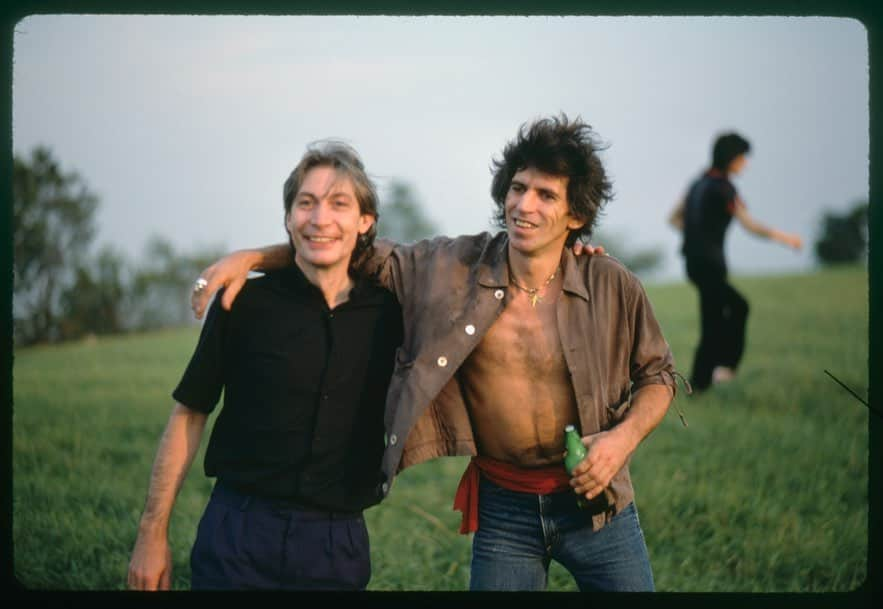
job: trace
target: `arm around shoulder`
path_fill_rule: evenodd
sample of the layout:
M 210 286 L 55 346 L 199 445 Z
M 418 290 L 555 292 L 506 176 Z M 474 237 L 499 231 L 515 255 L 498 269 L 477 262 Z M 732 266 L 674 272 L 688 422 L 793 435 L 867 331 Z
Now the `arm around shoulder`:
M 229 310 L 236 297 L 248 278 L 249 271 L 258 270 L 271 270 L 285 267 L 292 263 L 290 246 L 286 244 L 278 244 L 258 249 L 239 250 L 227 255 L 205 269 L 199 276 L 206 282 L 203 288 L 193 290 L 191 298 L 191 307 L 197 319 L 201 319 L 214 294 L 222 287 L 227 287 L 221 302 L 224 309 Z

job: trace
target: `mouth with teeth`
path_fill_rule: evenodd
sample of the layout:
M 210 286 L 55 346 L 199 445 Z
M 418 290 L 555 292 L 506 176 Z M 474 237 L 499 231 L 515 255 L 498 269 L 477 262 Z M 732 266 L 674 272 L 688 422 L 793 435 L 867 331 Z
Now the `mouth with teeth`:
M 536 225 L 518 218 L 513 218 L 513 223 L 516 227 L 523 228 L 527 229 L 536 228 Z

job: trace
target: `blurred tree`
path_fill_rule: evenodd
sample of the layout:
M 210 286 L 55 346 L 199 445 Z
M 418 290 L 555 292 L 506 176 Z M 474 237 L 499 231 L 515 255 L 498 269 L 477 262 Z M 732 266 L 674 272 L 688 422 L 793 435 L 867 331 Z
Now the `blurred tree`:
M 64 173 L 48 148 L 36 147 L 28 160 L 14 158 L 13 188 L 14 294 L 13 302 L 14 338 L 18 345 L 73 339 L 89 334 L 108 334 L 133 329 L 149 329 L 194 323 L 189 304 L 190 289 L 197 274 L 222 255 L 226 248 L 216 247 L 185 254 L 176 252 L 170 241 L 154 236 L 145 249 L 146 262 L 135 269 L 118 251 L 106 246 L 93 258 L 88 253 L 96 232 L 94 220 L 99 201 L 75 172 Z
M 596 246 L 603 246 L 606 252 L 621 262 L 630 270 L 637 275 L 644 275 L 654 270 L 662 263 L 663 251 L 661 247 L 657 246 L 635 250 L 627 248 L 621 234 L 595 230 L 591 239 L 591 243 Z
M 28 160 L 15 156 L 13 160 L 13 247 L 14 263 L 13 300 L 14 334 L 16 342 L 27 344 L 60 339 L 61 294 L 77 280 L 76 268 L 82 267 L 89 247 L 95 235 L 94 216 L 99 201 L 75 172 L 64 172 L 46 147 L 36 147 Z
M 821 264 L 854 263 L 865 259 L 867 253 L 868 237 L 868 220 L 869 206 L 867 202 L 859 202 L 847 213 L 840 215 L 827 211 L 823 216 L 820 229 L 821 234 L 815 245 L 815 253 L 818 260 Z
M 201 271 L 221 257 L 226 249 L 220 246 L 204 248 L 189 254 L 178 253 L 170 241 L 162 236 L 152 236 L 145 248 L 144 263 L 134 271 L 131 288 L 128 298 L 126 325 L 134 329 L 145 330 L 196 323 L 190 308 L 190 293 L 195 279 Z
M 103 334 L 118 333 L 125 330 L 124 319 L 124 304 L 128 287 L 125 280 L 125 275 L 127 264 L 123 256 L 110 247 L 105 246 L 90 266 L 79 266 L 74 270 L 75 282 L 61 295 L 61 310 L 63 314 L 59 326 L 61 340 L 77 339 L 87 334 Z
M 438 227 L 425 213 L 411 186 L 405 182 L 393 179 L 389 184 L 386 195 L 381 202 L 379 207 L 378 236 L 401 243 L 408 243 L 438 235 Z

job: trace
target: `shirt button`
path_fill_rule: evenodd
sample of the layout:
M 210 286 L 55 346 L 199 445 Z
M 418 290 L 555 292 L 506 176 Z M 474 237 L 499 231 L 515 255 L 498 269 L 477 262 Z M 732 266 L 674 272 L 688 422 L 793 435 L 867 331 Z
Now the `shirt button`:
M 470 335 L 470 336 L 475 334 L 475 326 L 471 324 L 470 324 L 465 327 L 465 330 L 466 334 Z
M 381 486 L 382 491 L 385 495 L 388 491 L 389 489 L 389 485 L 387 482 L 383 482 Z
M 444 367 L 447 365 L 448 361 L 446 357 L 444 356 L 440 356 L 437 360 L 437 365 L 440 367 Z
M 391 434 L 389 437 L 389 444 L 391 445 L 395 445 L 397 441 L 397 437 L 395 434 Z
M 504 296 L 504 291 L 500 289 L 498 289 L 494 292 L 494 296 L 497 300 L 501 300 Z

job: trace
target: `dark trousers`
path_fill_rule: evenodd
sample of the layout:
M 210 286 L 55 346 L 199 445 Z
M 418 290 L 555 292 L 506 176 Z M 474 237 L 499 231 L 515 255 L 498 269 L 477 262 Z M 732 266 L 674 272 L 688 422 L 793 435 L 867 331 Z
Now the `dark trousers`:
M 725 268 L 699 260 L 687 258 L 687 276 L 699 291 L 701 322 L 701 334 L 699 344 L 695 351 L 691 381 L 693 387 L 700 390 L 708 388 L 712 381 L 712 372 L 716 366 L 727 366 L 735 369 L 741 360 L 745 345 L 745 330 L 749 309 L 748 301 L 728 283 Z
M 371 575 L 368 533 L 361 513 L 335 513 L 310 510 L 243 494 L 217 483 L 198 526 L 197 537 L 191 552 L 191 589 L 364 590 Z

